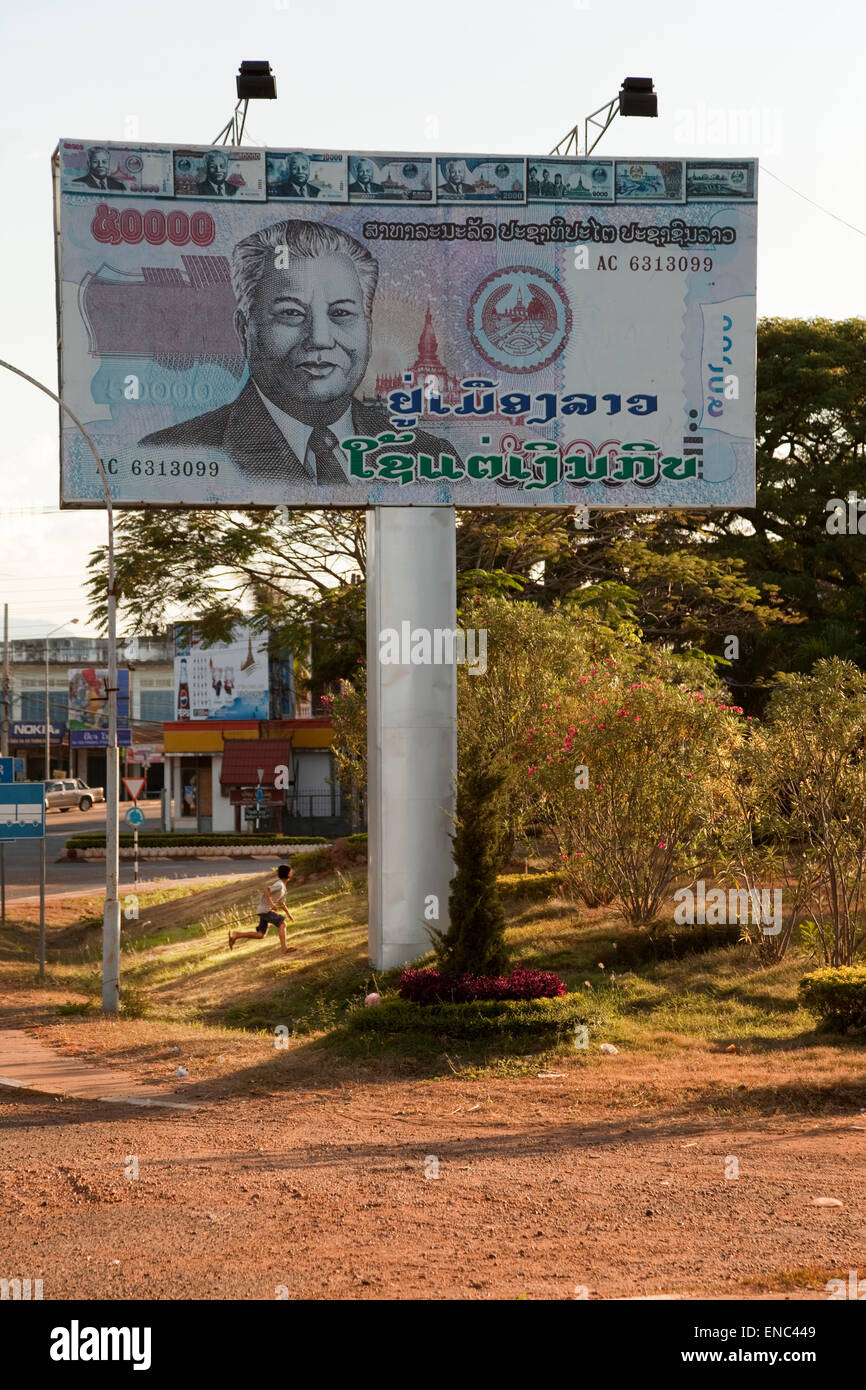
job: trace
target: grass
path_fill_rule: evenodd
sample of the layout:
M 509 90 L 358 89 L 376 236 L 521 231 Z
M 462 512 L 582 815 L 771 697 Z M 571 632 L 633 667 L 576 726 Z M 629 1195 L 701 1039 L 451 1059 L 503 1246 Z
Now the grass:
M 355 869 L 289 888 L 286 905 L 295 918 L 288 931 L 297 952 L 283 957 L 273 930 L 263 942 L 241 941 L 229 951 L 228 931 L 253 928 L 259 879 L 213 884 L 196 894 L 181 887 L 140 893 L 138 921 L 123 922 L 123 1019 L 223 1033 L 270 1034 L 285 1029 L 290 1049 L 309 1045 L 334 1057 L 368 1063 L 382 1060 L 516 1076 L 562 1057 L 583 1065 L 606 1041 L 629 1053 L 662 1058 L 690 1051 L 764 1053 L 818 1046 L 814 1019 L 798 1002 L 797 985 L 810 962 L 793 948 L 785 962 L 763 969 L 734 937 L 671 927 L 670 916 L 649 932 L 630 928 L 609 908 L 591 910 L 540 895 L 532 876 L 510 876 L 507 890 L 508 942 L 513 964 L 558 971 L 570 991 L 564 999 L 529 1004 L 421 1007 L 396 999 L 399 971 L 373 974 L 367 956 L 367 902 L 364 870 Z M 95 1027 L 100 989 L 100 932 L 84 924 L 74 940 L 67 930 L 51 933 L 46 997 L 56 998 L 53 1016 L 73 1020 L 76 1027 Z M 33 936 L 12 932 L 0 937 L 0 992 L 33 985 Z M 820 1044 L 862 1051 L 863 1038 L 826 1038 Z M 363 996 L 374 988 L 384 996 L 380 1009 L 364 1009 Z M 575 1026 L 589 1029 L 589 1053 L 575 1046 Z

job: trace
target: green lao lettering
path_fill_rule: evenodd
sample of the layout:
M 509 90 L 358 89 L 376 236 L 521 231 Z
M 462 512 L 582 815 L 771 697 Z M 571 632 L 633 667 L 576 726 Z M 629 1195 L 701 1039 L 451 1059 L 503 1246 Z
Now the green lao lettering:
M 560 481 L 560 453 L 558 447 L 550 441 L 535 441 L 525 445 L 524 452 L 531 455 L 529 465 L 532 472 L 532 480 L 527 482 L 524 490 L 547 489 Z
M 389 430 L 376 438 L 364 437 L 355 437 L 342 441 L 341 447 L 349 455 L 349 473 L 351 477 L 369 480 L 375 478 L 403 483 L 411 483 L 414 479 L 415 460 L 412 455 L 392 454 L 380 455 L 375 461 L 375 467 L 367 468 L 364 455 L 385 445 L 414 443 L 414 433 L 410 431 L 399 434 Z
M 698 477 L 697 457 L 693 456 L 682 458 L 675 456 L 664 456 L 661 461 L 661 473 L 664 478 L 676 481 L 684 481 Z
M 571 485 L 583 487 L 598 481 L 609 487 L 616 487 L 630 481 L 641 487 L 653 487 L 661 475 L 675 480 L 696 476 L 695 471 L 677 471 L 675 465 L 682 467 L 683 460 L 672 458 L 661 459 L 660 446 L 646 442 L 628 442 L 620 445 L 618 441 L 606 441 L 598 454 L 588 441 L 580 440 L 569 445 L 566 452 L 564 477 Z
M 435 460 L 431 455 L 418 454 L 418 475 L 420 480 L 427 481 L 439 481 L 443 480 L 456 481 L 465 478 L 465 472 L 454 456 L 442 453 Z
M 376 478 L 376 470 L 366 468 L 364 462 L 364 454 L 378 447 L 378 442 L 377 438 L 361 437 L 354 437 L 341 441 L 341 447 L 348 456 L 349 460 L 349 473 L 352 478 L 371 479 Z
M 504 469 L 504 460 L 502 455 L 494 454 L 490 455 L 472 454 L 467 458 L 466 467 L 468 477 L 475 480 L 488 480 L 497 479 L 502 476 Z

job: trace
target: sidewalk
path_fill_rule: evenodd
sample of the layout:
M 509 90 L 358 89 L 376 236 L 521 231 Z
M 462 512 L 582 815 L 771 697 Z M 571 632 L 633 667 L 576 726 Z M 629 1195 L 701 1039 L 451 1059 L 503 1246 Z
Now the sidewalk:
M 147 1107 L 159 1106 L 182 1110 L 195 1110 L 196 1106 L 171 1093 L 164 1094 L 145 1088 L 129 1072 L 105 1068 L 61 1055 L 20 1029 L 4 1028 L 0 1030 L 0 1087 L 21 1088 L 59 1095 Z

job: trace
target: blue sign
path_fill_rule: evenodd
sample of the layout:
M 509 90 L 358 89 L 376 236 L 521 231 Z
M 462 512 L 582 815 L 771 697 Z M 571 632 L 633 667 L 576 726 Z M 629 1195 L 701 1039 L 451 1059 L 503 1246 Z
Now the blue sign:
M 44 720 L 13 720 L 10 725 L 10 743 L 19 744 L 40 744 L 44 746 L 45 738 L 45 725 Z M 50 720 L 50 741 L 59 743 L 65 739 L 67 726 L 64 722 Z
M 127 821 L 134 826 L 140 826 L 145 820 L 145 815 L 137 806 L 133 806 L 126 814 Z
M 108 731 L 104 729 L 94 730 L 70 730 L 70 746 L 74 748 L 108 748 Z M 131 732 L 129 728 L 125 729 L 119 728 L 117 739 L 119 747 L 131 747 Z
M 14 781 L 15 765 L 16 760 L 10 757 L 0 757 L 0 783 L 8 783 Z
M 0 783 L 0 841 L 45 838 L 45 792 L 43 783 Z
M 264 791 L 261 786 L 257 786 L 255 793 L 255 800 L 257 805 L 261 805 L 264 800 Z

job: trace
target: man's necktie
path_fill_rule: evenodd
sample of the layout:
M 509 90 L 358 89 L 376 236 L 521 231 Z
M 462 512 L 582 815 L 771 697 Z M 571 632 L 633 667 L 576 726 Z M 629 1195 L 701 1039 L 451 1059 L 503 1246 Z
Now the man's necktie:
M 312 454 L 316 463 L 316 480 L 318 485 L 343 484 L 348 480 L 335 452 L 338 446 L 338 440 L 329 428 L 316 426 L 311 432 L 308 443 L 308 452 Z
M 107 180 L 103 177 L 101 177 L 99 183 L 100 189 L 106 189 L 107 185 Z

